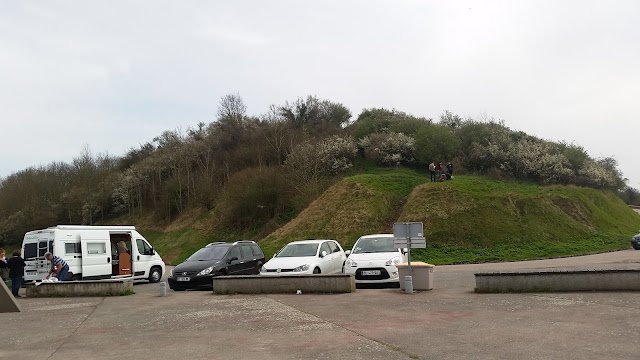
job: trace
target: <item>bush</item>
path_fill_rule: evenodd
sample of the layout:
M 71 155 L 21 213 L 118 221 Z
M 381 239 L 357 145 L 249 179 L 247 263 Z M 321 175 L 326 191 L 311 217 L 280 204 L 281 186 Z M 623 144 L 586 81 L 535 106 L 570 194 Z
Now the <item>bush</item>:
M 241 226 L 259 226 L 290 211 L 293 207 L 292 199 L 293 195 L 288 184 L 284 171 L 279 167 L 255 167 L 243 170 L 233 175 L 229 181 L 223 192 L 222 200 L 217 208 L 220 213 L 220 217 L 225 224 Z
M 402 133 L 376 133 L 365 137 L 359 141 L 359 146 L 364 149 L 365 155 L 378 163 L 386 165 L 397 165 L 410 163 L 414 161 L 416 145 L 413 137 L 405 135 Z

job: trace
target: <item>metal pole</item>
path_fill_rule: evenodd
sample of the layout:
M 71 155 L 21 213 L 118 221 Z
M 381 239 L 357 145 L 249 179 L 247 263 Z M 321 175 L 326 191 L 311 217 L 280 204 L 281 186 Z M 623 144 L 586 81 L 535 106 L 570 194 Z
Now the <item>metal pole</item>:
M 407 250 L 408 258 L 408 276 L 405 276 L 405 292 L 409 294 L 413 293 L 412 274 L 411 261 L 410 263 L 411 253 L 411 236 L 409 232 L 410 228 L 410 224 L 409 223 L 405 223 L 407 238 L 406 237 L 407 241 L 408 252 Z
M 406 229 L 407 238 L 408 254 L 408 272 L 409 276 L 412 276 L 411 259 L 411 238 L 409 232 L 410 227 L 409 223 L 405 223 Z

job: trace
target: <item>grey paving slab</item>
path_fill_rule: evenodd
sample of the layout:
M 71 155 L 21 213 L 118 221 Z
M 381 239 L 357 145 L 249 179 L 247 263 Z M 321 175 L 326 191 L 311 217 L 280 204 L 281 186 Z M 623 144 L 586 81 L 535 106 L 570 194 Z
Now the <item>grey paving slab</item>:
M 63 298 L 17 299 L 23 312 L 0 314 L 0 321 L 4 329 L 0 346 L 0 359 L 277 359 L 604 359 L 633 359 L 640 353 L 640 309 L 637 305 L 640 293 L 474 294 L 474 274 L 480 271 L 514 271 L 520 269 L 586 268 L 598 267 L 637 268 L 640 263 L 640 251 L 622 251 L 583 257 L 512 263 L 442 266 L 436 267 L 433 291 L 407 295 L 396 289 L 360 289 L 351 294 L 319 295 L 220 296 L 205 292 L 170 292 L 168 297 L 159 297 L 159 284 L 141 284 L 134 287 L 136 295 L 110 298 Z

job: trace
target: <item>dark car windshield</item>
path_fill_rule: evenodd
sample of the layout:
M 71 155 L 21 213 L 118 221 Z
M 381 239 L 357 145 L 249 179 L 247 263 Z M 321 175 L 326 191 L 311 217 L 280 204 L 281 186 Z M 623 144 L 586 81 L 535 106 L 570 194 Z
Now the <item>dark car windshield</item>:
M 382 237 L 378 238 L 362 238 L 358 240 L 353 249 L 352 253 L 356 254 L 359 253 L 371 253 L 388 252 L 392 252 L 397 251 L 394 247 L 394 239 L 390 237 Z
M 199 250 L 192 255 L 186 260 L 187 262 L 198 261 L 202 261 L 219 260 L 223 258 L 229 249 L 230 245 L 218 245 L 216 246 L 212 246 L 203 248 Z
M 289 244 L 284 247 L 275 257 L 303 257 L 316 256 L 319 243 L 299 243 L 297 244 Z

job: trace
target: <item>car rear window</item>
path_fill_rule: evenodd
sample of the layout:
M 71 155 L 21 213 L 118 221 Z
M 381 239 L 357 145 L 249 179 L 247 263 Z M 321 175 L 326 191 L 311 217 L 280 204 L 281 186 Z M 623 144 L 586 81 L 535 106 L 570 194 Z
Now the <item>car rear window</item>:
M 261 258 L 265 256 L 264 255 L 262 251 L 259 246 L 255 245 L 251 245 L 252 251 L 253 249 L 253 254 L 257 257 Z

